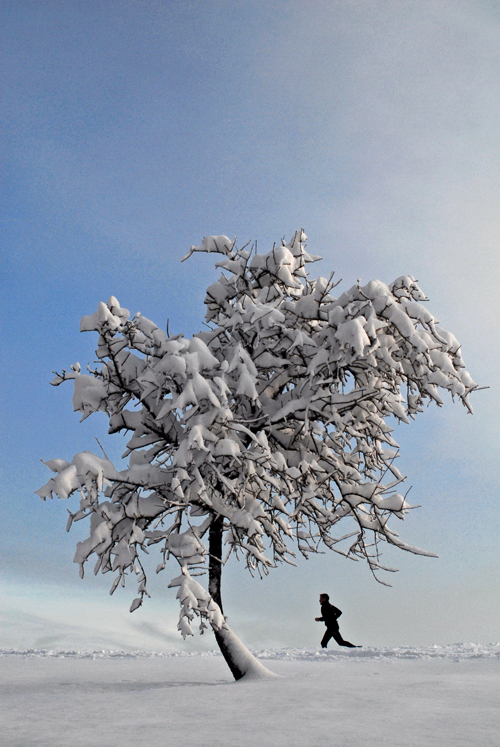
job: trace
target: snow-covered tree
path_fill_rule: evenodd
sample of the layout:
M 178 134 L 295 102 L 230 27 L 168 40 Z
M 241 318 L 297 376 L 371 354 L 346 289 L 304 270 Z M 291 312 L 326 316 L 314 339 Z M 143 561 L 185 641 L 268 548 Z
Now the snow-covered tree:
M 398 487 L 404 478 L 394 463 L 399 451 L 387 418 L 408 423 L 431 401 L 443 405 L 439 390 L 447 390 L 471 411 L 468 396 L 476 386 L 466 371 L 456 337 L 439 327 L 433 315 L 421 303 L 427 299 L 412 276 L 399 277 L 390 286 L 378 280 L 356 285 L 335 299 L 333 276 L 310 279 L 305 266 L 321 258 L 307 253 L 303 230 L 265 254 L 239 248 L 225 236 L 209 236 L 189 252 L 214 252 L 224 256 L 217 264 L 224 273 L 206 290 L 207 329 L 191 337 L 167 334 L 139 312 L 132 318 L 113 296 L 92 315 L 82 318 L 80 330 L 98 332 L 97 368 L 84 374 L 78 363 L 55 377 L 53 385 L 74 380 L 73 408 L 85 418 L 101 410 L 109 419 L 109 433 L 131 432 L 127 447 L 128 468 L 118 471 L 107 458 L 83 451 L 70 462 L 55 458 L 45 463 L 57 475 L 36 493 L 42 498 L 80 496 L 80 508 L 69 516 L 69 523 L 90 517 L 90 537 L 78 543 L 75 559 L 82 571 L 91 554 L 96 557 L 95 572 L 115 573 L 111 594 L 129 573 L 137 574 L 138 594 L 130 609 L 134 611 L 147 595 L 147 576 L 140 555 L 156 544 L 162 557 L 156 572 L 163 571 L 170 556 L 178 561 L 181 573 L 168 584 L 176 588 L 181 608 L 179 630 L 184 637 L 193 634 L 191 625 L 196 615 L 202 631 L 210 625 L 235 678 L 267 671 L 236 638 L 225 621 L 221 596 L 221 570 L 231 554 L 243 560 L 252 574 L 266 574 L 281 562 L 294 564 L 298 553 L 305 557 L 326 548 L 352 559 L 365 559 L 374 574 L 385 569 L 379 552 L 383 542 L 417 554 L 431 554 L 405 543 L 388 523 L 392 516 L 402 520 L 410 507 Z M 206 589 L 194 577 L 209 572 Z

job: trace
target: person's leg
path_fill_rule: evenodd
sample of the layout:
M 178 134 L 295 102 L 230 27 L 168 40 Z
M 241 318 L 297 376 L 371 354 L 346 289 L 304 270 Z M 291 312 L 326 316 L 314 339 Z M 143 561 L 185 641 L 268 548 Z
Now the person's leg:
M 327 648 L 328 643 L 331 639 L 334 634 L 333 633 L 331 629 L 327 628 L 323 637 L 321 641 L 321 647 L 323 648 Z
M 357 646 L 343 639 L 340 633 L 339 627 L 337 625 L 336 629 L 331 628 L 331 633 L 330 637 L 333 637 L 339 646 L 350 647 L 357 647 Z

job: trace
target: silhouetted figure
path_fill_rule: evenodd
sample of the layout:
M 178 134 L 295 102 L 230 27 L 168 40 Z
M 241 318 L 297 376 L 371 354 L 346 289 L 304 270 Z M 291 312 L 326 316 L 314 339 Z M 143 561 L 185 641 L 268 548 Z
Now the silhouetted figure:
M 359 647 L 343 639 L 340 633 L 337 620 L 341 616 L 342 612 L 329 602 L 329 595 L 324 593 L 320 595 L 319 600 L 321 607 L 321 617 L 314 618 L 317 621 L 324 621 L 326 626 L 326 631 L 322 639 L 321 644 L 321 648 L 327 648 L 328 643 L 333 637 L 339 646 L 350 647 Z

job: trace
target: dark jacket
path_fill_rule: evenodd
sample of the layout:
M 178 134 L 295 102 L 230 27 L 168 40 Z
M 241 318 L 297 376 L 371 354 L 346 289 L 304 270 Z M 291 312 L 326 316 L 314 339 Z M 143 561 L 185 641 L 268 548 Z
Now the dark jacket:
M 326 627 L 333 627 L 337 626 L 337 619 L 341 616 L 342 612 L 328 601 L 326 601 L 321 604 L 321 615 L 320 620 L 325 622 Z

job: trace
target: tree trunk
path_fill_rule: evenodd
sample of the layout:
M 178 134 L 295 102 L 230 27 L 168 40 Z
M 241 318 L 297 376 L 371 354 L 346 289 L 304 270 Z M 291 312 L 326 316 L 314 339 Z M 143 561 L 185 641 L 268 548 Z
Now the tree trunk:
M 222 559 L 223 528 L 223 516 L 219 515 L 215 515 L 212 519 L 209 529 L 209 579 L 208 590 L 214 601 L 220 607 L 222 614 L 223 612 L 221 593 Z
M 227 625 L 219 630 L 214 630 L 215 637 L 220 650 L 235 679 L 238 680 L 246 676 L 253 677 L 275 677 L 276 675 L 262 665 L 256 657 L 252 654 Z M 223 517 L 218 515 L 213 518 L 209 528 L 209 581 L 208 590 L 214 601 L 223 611 L 221 592 L 222 559 L 223 523 Z

